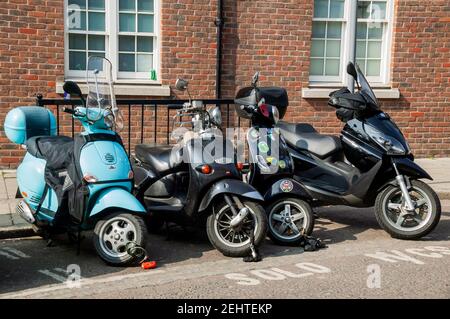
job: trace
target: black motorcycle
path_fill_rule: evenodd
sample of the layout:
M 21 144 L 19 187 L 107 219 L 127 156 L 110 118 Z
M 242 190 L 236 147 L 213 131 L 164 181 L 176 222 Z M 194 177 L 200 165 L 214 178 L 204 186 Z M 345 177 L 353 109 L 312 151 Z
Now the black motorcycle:
M 252 87 L 245 87 L 238 92 L 235 99 L 235 106 L 238 116 L 251 120 L 251 127 L 246 134 L 249 153 L 249 163 L 244 176 L 246 181 L 255 187 L 264 197 L 265 203 L 267 208 L 269 235 L 273 241 L 279 244 L 288 244 L 295 245 L 300 243 L 304 235 L 310 235 L 314 227 L 314 217 L 311 207 L 307 201 L 312 199 L 300 183 L 293 179 L 294 166 L 285 141 L 279 129 L 275 128 L 275 124 L 284 117 L 288 106 L 288 96 L 285 89 L 277 87 L 258 87 L 259 74 L 257 72 L 253 78 Z
M 420 179 L 432 179 L 429 174 L 416 164 L 408 144 L 401 131 L 388 114 L 380 110 L 379 104 L 372 89 L 359 67 L 351 63 L 347 66 L 347 71 L 356 81 L 359 90 L 353 94 L 346 87 L 330 94 L 329 105 L 337 109 L 337 116 L 345 125 L 340 137 L 319 134 L 311 125 L 279 122 L 278 126 L 286 140 L 295 163 L 295 179 L 303 185 L 319 205 L 345 205 L 357 207 L 368 207 L 375 206 L 375 214 L 379 225 L 393 237 L 403 239 L 416 239 L 424 236 L 433 230 L 439 222 L 441 211 L 440 201 L 436 193 Z
M 221 123 L 220 111 L 216 108 L 208 111 L 201 101 L 191 101 L 183 106 L 177 115 L 181 119 L 177 123 L 186 124 L 182 119 L 189 118 L 191 126 L 189 130 L 181 130 L 182 126 L 172 134 L 180 140 L 174 145 L 156 145 L 140 144 L 135 147 L 136 162 L 134 166 L 136 195 L 146 207 L 150 214 L 149 220 L 151 225 L 155 221 L 171 221 L 184 225 L 206 225 L 208 237 L 213 246 L 226 256 L 237 257 L 248 256 L 252 251 L 252 245 L 259 246 L 265 238 L 267 230 L 267 218 L 261 205 L 263 198 L 255 188 L 243 182 L 235 159 L 236 155 L 233 143 L 222 136 L 218 127 Z M 175 87 L 180 90 L 187 90 L 188 81 L 178 80 Z

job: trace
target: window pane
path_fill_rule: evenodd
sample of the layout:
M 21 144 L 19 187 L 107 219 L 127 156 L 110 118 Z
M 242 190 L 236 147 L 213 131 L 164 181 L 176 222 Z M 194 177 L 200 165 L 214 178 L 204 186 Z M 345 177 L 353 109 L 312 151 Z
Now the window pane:
M 84 0 L 69 0 L 68 3 L 69 6 L 74 5 L 75 5 L 81 8 L 81 9 L 85 9 L 86 5 L 86 1 Z
M 154 10 L 154 1 L 152 0 L 138 0 L 138 11 L 141 12 L 153 12 Z
M 81 50 L 85 50 L 86 48 L 86 37 L 85 35 L 75 34 L 69 34 L 69 49 Z
M 367 61 L 367 76 L 380 76 L 380 61 L 378 60 L 371 60 Z
M 138 17 L 138 32 L 153 32 L 154 30 L 154 19 L 153 15 L 143 15 L 139 14 Z
M 339 40 L 330 40 L 332 41 L 327 41 L 327 45 L 326 54 L 327 57 L 335 57 L 339 58 L 340 56 L 341 41 Z
M 135 14 L 120 14 L 119 17 L 119 23 L 120 25 L 119 30 L 122 32 L 135 32 Z
M 365 60 L 363 59 L 357 59 L 356 62 L 359 66 L 362 72 L 365 73 Z
M 370 1 L 358 1 L 357 16 L 359 18 L 369 18 L 370 16 Z
M 385 19 L 386 17 L 386 2 L 384 1 L 382 2 L 373 2 L 372 5 L 372 14 L 371 18 L 374 19 Z
M 70 12 L 69 11 L 68 21 L 69 29 L 72 30 L 86 30 L 86 12 L 74 11 Z
M 153 69 L 153 65 L 152 61 L 153 55 L 144 55 L 140 54 L 139 53 L 137 63 L 138 61 L 138 72 L 149 72 Z
M 357 58 L 365 58 L 366 52 L 366 41 L 358 41 L 357 43 L 356 50 L 356 54 Z
M 133 54 L 121 54 L 123 53 L 119 54 L 119 71 L 128 72 L 135 72 L 135 55 Z
M 357 39 L 366 39 L 367 33 L 367 23 L 357 23 Z
M 315 38 L 325 38 L 326 22 L 313 22 L 312 37 Z
M 89 0 L 88 2 L 88 6 L 89 10 L 104 10 L 105 8 L 105 0 Z
M 343 18 L 344 16 L 344 6 L 345 0 L 331 0 L 330 7 L 330 18 Z
M 338 60 L 331 60 L 327 59 L 326 62 L 325 75 L 330 76 L 338 76 L 339 74 L 340 61 Z
M 122 11 L 131 11 L 135 12 L 136 8 L 135 7 L 135 0 L 119 0 L 119 10 Z
M 90 60 L 89 63 L 88 68 L 89 66 L 89 70 L 96 70 L 103 71 L 103 61 L 102 61 L 98 59 L 93 59 L 95 60 Z M 88 57 L 94 56 L 101 57 L 105 57 L 105 55 L 104 53 L 94 52 L 89 52 L 88 55 Z
M 72 70 L 86 70 L 86 52 L 75 52 L 71 51 L 70 53 L 69 51 L 69 69 Z
M 138 37 L 137 40 L 137 51 L 140 52 L 153 52 L 153 38 L 149 37 Z
M 104 36 L 94 35 L 89 35 L 88 40 L 88 48 L 89 50 L 100 51 L 105 51 L 105 38 Z
M 92 31 L 105 31 L 105 14 L 103 13 L 89 12 L 88 17 L 89 15 L 89 30 Z
M 381 57 L 381 42 L 379 41 L 369 41 L 368 44 L 368 58 L 376 58 L 380 59 Z
M 314 57 L 324 57 L 325 40 L 314 40 L 312 41 L 311 56 Z
M 310 65 L 310 75 L 317 75 L 322 76 L 323 74 L 324 60 L 322 59 L 312 59 Z
M 315 0 L 314 3 L 314 17 L 319 18 L 327 18 L 328 16 L 328 0 Z
M 369 23 L 368 26 L 368 38 L 371 39 L 382 39 L 383 29 L 383 25 L 379 23 Z
M 341 38 L 341 22 L 328 22 L 327 34 L 327 38 Z
M 135 52 L 135 37 L 133 36 L 119 36 L 119 51 L 124 52 Z

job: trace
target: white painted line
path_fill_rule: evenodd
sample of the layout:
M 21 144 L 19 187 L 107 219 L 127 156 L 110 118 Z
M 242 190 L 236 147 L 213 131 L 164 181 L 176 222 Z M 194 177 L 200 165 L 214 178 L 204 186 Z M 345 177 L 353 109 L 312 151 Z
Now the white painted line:
M 16 260 L 20 259 L 19 257 L 15 256 L 1 250 L 0 251 L 0 255 L 12 260 Z
M 61 276 L 49 270 L 38 270 L 38 272 L 42 274 L 52 278 L 59 282 L 63 283 L 67 281 L 67 277 Z
M 5 250 L 11 253 L 16 255 L 21 258 L 31 258 L 30 256 L 21 251 L 14 248 L 8 247 L 4 247 L 3 250 Z

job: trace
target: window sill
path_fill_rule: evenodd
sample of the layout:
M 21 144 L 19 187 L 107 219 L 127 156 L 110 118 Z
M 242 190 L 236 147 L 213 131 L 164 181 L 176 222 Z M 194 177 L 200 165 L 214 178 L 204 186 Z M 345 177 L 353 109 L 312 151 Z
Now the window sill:
M 329 98 L 329 94 L 334 91 L 341 88 L 343 85 L 341 86 L 314 87 L 302 88 L 302 98 L 309 99 L 325 99 Z M 373 88 L 375 94 L 378 99 L 400 99 L 400 92 L 397 88 L 376 87 Z
M 153 84 L 135 83 L 132 84 L 128 83 L 114 83 L 114 89 L 116 96 L 141 96 L 164 97 L 170 97 L 170 86 L 164 85 Z M 85 81 L 76 81 L 79 85 L 83 94 L 88 94 L 88 87 Z M 63 86 L 65 82 L 58 82 L 56 85 L 56 94 L 64 94 Z

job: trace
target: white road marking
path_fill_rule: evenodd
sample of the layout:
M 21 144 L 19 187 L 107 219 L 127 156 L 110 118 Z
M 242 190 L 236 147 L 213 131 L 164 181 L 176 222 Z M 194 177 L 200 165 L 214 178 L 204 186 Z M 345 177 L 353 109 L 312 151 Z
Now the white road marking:
M 0 250 L 0 255 L 12 260 L 16 260 L 20 259 L 19 257 L 12 255 L 4 251 Z
M 59 282 L 63 283 L 67 281 L 67 277 L 61 276 L 49 270 L 45 269 L 46 270 L 38 270 L 38 272 L 42 274 L 52 278 Z M 67 272 L 62 269 L 64 273 L 66 273 Z
M 21 258 L 31 258 L 30 256 L 21 251 L 14 248 L 8 247 L 3 247 L 2 249 L 7 251 L 8 252 L 16 255 Z

